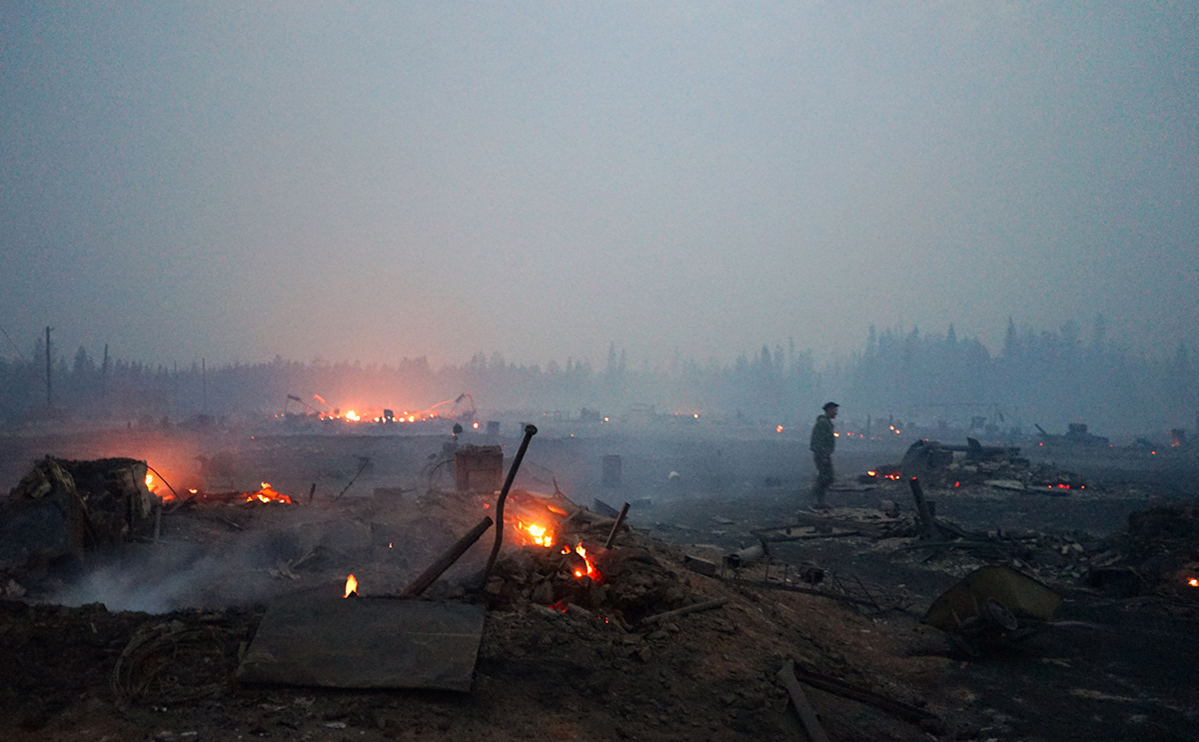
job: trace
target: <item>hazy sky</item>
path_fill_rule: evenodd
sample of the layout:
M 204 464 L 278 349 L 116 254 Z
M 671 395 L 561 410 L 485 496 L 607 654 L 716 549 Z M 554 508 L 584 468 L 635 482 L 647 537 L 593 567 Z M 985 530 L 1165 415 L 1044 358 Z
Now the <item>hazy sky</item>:
M 1009 316 L 1044 330 L 1105 315 L 1113 337 L 1168 355 L 1180 341 L 1199 347 L 1199 2 L 673 2 L 503 3 L 121 2 L 4 2 L 0 14 L 0 324 L 26 353 L 46 324 L 68 359 L 78 346 L 154 363 L 314 358 L 393 362 L 404 356 L 459 363 L 479 351 L 526 364 L 585 357 L 602 367 L 610 340 L 628 350 L 630 362 L 667 365 L 672 357 L 724 360 L 787 340 L 824 358 L 862 346 L 870 324 L 979 336 L 997 351 Z

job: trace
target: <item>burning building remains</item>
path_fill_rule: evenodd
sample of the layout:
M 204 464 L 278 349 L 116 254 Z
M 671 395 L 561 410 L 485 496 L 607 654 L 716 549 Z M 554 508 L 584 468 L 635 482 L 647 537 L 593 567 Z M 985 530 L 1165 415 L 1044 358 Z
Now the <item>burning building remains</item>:
M 1008 490 L 1062 494 L 1087 488 L 1087 479 L 1081 475 L 1045 462 L 1034 463 L 1022 456 L 1020 447 L 1004 446 L 983 446 L 975 438 L 967 438 L 966 445 L 945 444 L 936 440 L 921 439 L 910 445 L 900 462 L 881 464 L 858 478 L 861 483 L 917 478 L 928 486 L 956 488 L 971 485 L 986 485 Z
M 28 590 L 21 600 L 0 601 L 0 662 L 14 669 L 14 685 L 0 695 L 0 711 L 43 734 L 74 740 L 106 713 L 133 736 L 153 727 L 202 737 L 355 734 L 369 740 L 442 734 L 495 738 L 783 739 L 796 736 L 800 709 L 832 738 L 985 739 L 997 723 L 1025 729 L 1067 715 L 1083 726 L 1099 711 L 1085 706 L 1090 695 L 1024 703 L 1027 722 L 1010 708 L 1048 684 L 1115 696 L 1128 678 L 1095 679 L 1094 619 L 1080 620 L 1079 607 L 1095 597 L 1186 612 L 1198 594 L 1190 514 L 1174 510 L 1131 522 L 1123 541 L 953 522 L 955 508 L 978 501 L 1064 508 L 1100 505 L 1105 488 L 1027 457 L 1015 447 L 923 443 L 894 453 L 868 483 L 840 483 L 832 512 L 797 515 L 789 487 L 803 479 L 778 466 L 780 441 L 723 443 L 747 462 L 728 461 L 719 481 L 704 481 L 714 448 L 689 436 L 669 446 L 576 437 L 565 422 L 544 445 L 560 458 L 534 458 L 516 483 L 513 438 L 458 436 L 398 437 L 329 435 L 205 441 L 203 461 L 177 450 L 171 459 L 39 460 L 5 503 L 4 517 L 29 524 L 45 499 L 86 536 L 39 555 L 27 549 L 16 556 L 41 568 L 5 568 L 4 578 Z M 150 614 L 105 609 L 135 607 L 110 590 L 63 591 L 55 560 L 164 592 Z M 925 525 L 904 502 L 914 473 L 943 507 Z M 231 451 L 234 464 L 197 481 L 182 476 L 183 461 L 211 465 L 217 450 Z M 35 697 L 86 698 L 95 716 L 44 710 Z M 1167 710 L 1147 725 L 1159 732 L 1182 724 L 1186 713 Z M 864 443 L 838 450 L 856 464 L 879 452 Z M 578 504 L 592 495 L 635 505 L 609 509 Z M 453 690 L 463 697 L 414 695 L 405 688 Z M 1181 709 L 1165 684 L 1144 690 Z M 569 467 L 590 460 L 593 486 Z M 1029 593 L 1043 596 L 1044 610 L 1027 610 Z M 154 469 L 188 485 L 173 490 Z M 96 510 L 71 521 L 80 501 Z M 1042 491 L 1074 497 L 1030 497 Z M 430 460 L 445 476 L 429 476 Z

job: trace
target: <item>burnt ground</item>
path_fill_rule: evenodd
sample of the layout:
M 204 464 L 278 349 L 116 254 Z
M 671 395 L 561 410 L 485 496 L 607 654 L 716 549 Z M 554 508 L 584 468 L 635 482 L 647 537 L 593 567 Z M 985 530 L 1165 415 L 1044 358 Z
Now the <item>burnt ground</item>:
M 1125 597 L 1085 586 L 1089 560 L 1103 558 L 1130 512 L 1194 496 L 1195 460 L 1059 456 L 1059 464 L 1091 476 L 1091 489 L 1064 496 L 1012 493 L 985 487 L 930 491 L 939 516 L 969 529 L 1021 536 L 1020 551 L 1002 554 L 910 549 L 911 497 L 899 485 L 858 486 L 852 475 L 902 455 L 902 449 L 846 446 L 837 456 L 841 487 L 831 495 L 832 517 L 886 525 L 887 534 L 845 535 L 802 530 L 796 516 L 810 471 L 800 441 L 734 433 L 597 435 L 545 429 L 534 439 L 517 485 L 548 493 L 555 486 L 580 505 L 631 503 L 632 531 L 619 536 L 616 547 L 642 555 L 611 589 L 637 595 L 620 611 L 549 608 L 522 585 L 488 612 L 471 692 L 338 690 L 239 684 L 233 674 L 270 601 L 281 594 L 336 595 L 347 571 L 358 573 L 366 595 L 400 587 L 484 512 L 482 499 L 428 492 L 427 466 L 446 440 L 440 436 L 282 436 L 269 431 L 134 431 L 114 435 L 12 436 L 0 455 L 0 488 L 8 489 L 43 453 L 72 458 L 123 456 L 146 459 L 179 489 L 191 482 L 254 490 L 261 479 L 303 501 L 315 481 L 316 499 L 305 505 L 190 509 L 164 518 L 161 544 L 133 543 L 120 552 L 15 570 L 0 606 L 0 733 L 6 740 L 182 739 L 772 740 L 805 739 L 776 675 L 786 661 L 901 702 L 927 718 L 920 721 L 810 686 L 804 688 L 832 740 L 966 739 L 991 740 L 1192 739 L 1199 703 L 1199 603 L 1184 590 L 1149 590 Z M 1028 638 L 971 658 L 919 619 L 932 600 L 972 569 L 1001 558 L 1059 591 L 1066 599 L 1052 622 Z M 817 564 L 827 575 L 820 584 L 768 581 L 761 563 L 710 578 L 682 567 L 688 554 L 719 563 L 722 556 L 757 542 L 756 533 L 788 524 L 807 539 L 771 543 L 773 573 Z M 490 541 L 488 535 L 430 591 L 433 599 L 464 600 Z M 721 607 L 642 627 L 629 625 L 639 617 L 715 598 L 727 600 Z M 621 484 L 602 484 L 602 455 L 623 456 Z M 881 499 L 895 500 L 906 513 L 890 522 L 876 512 Z M 518 441 L 498 440 L 510 454 Z

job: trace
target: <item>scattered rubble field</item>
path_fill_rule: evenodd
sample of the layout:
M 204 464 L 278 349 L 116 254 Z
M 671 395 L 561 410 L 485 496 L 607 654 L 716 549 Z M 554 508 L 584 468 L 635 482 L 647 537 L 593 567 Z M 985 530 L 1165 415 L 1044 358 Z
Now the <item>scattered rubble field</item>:
M 690 472 L 712 470 L 710 451 L 678 445 L 648 463 L 684 475 L 607 492 L 586 482 L 577 459 L 598 460 L 613 444 L 545 440 L 548 455 L 536 456 L 538 438 L 508 506 L 526 521 L 548 503 L 562 506 L 553 549 L 533 543 L 518 521 L 505 526 L 506 548 L 483 581 L 495 529 L 489 530 L 419 599 L 442 602 L 483 601 L 488 607 L 470 691 L 335 689 L 242 683 L 237 672 L 274 600 L 391 600 L 441 552 L 493 511 L 494 496 L 421 487 L 429 454 L 436 455 L 441 441 L 402 442 L 404 466 L 381 464 L 380 442 L 344 438 L 319 441 L 321 456 L 296 456 L 284 438 L 244 449 L 238 464 L 272 477 L 271 462 L 288 461 L 286 485 L 296 504 L 228 499 L 163 509 L 159 522 L 139 514 L 139 527 L 159 532 L 116 547 L 6 568 L 0 610 L 0 737 L 25 740 L 428 739 L 527 740 L 809 740 L 800 711 L 805 705 L 831 740 L 1185 740 L 1198 724 L 1199 592 L 1199 510 L 1193 500 L 1161 499 L 1103 485 L 1065 496 L 1010 491 L 983 483 L 927 488 L 936 505 L 937 539 L 930 539 L 904 483 L 861 484 L 844 475 L 827 512 L 803 512 L 797 491 L 807 480 L 799 444 L 780 455 L 775 442 L 722 473 L 717 487 Z M 975 647 L 920 621 L 936 598 L 982 566 L 1002 564 L 1062 596 L 1055 616 L 984 636 Z M 43 455 L 79 456 L 83 449 L 25 441 L 26 470 Z M 622 526 L 590 498 L 639 501 Z M 303 483 L 334 467 L 341 470 L 310 504 Z M 1094 533 L 1095 512 L 1121 513 L 1119 532 Z M 108 594 L 148 610 L 111 610 L 95 600 Z M 117 445 L 91 454 L 136 457 L 141 452 Z M 338 498 L 339 484 L 359 476 L 358 491 Z M 342 597 L 350 572 L 357 575 L 359 595 Z M 837 460 L 842 472 L 857 465 L 851 454 Z M 627 456 L 626 475 L 644 463 Z

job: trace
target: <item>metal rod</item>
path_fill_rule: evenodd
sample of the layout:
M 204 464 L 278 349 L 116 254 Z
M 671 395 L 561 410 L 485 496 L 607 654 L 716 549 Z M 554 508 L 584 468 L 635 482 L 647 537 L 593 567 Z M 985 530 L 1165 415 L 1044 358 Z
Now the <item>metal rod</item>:
M 175 495 L 176 499 L 180 499 L 179 495 L 160 472 L 159 472 L 152 467 L 147 464 L 146 466 L 148 470 L 158 476 L 159 480 L 170 489 L 173 494 Z
M 514 479 L 532 438 L 537 432 L 537 428 L 531 424 L 527 424 L 524 429 L 524 436 L 513 461 L 500 494 L 497 500 L 496 511 L 496 533 L 494 543 L 482 576 L 482 584 L 485 585 L 502 545 L 503 529 L 503 507 Z
M 360 463 L 359 469 L 347 484 L 343 490 L 335 497 L 333 499 L 334 502 L 338 501 L 348 491 L 370 462 L 370 457 L 362 457 Z
M 404 597 L 416 597 L 420 595 L 439 577 L 463 555 L 468 548 L 474 544 L 493 523 L 491 517 L 486 517 L 449 548 L 429 567 L 399 594 Z
M 630 503 L 625 502 L 608 536 L 604 545 L 605 549 L 610 549 L 620 528 L 624 522 L 630 507 Z

